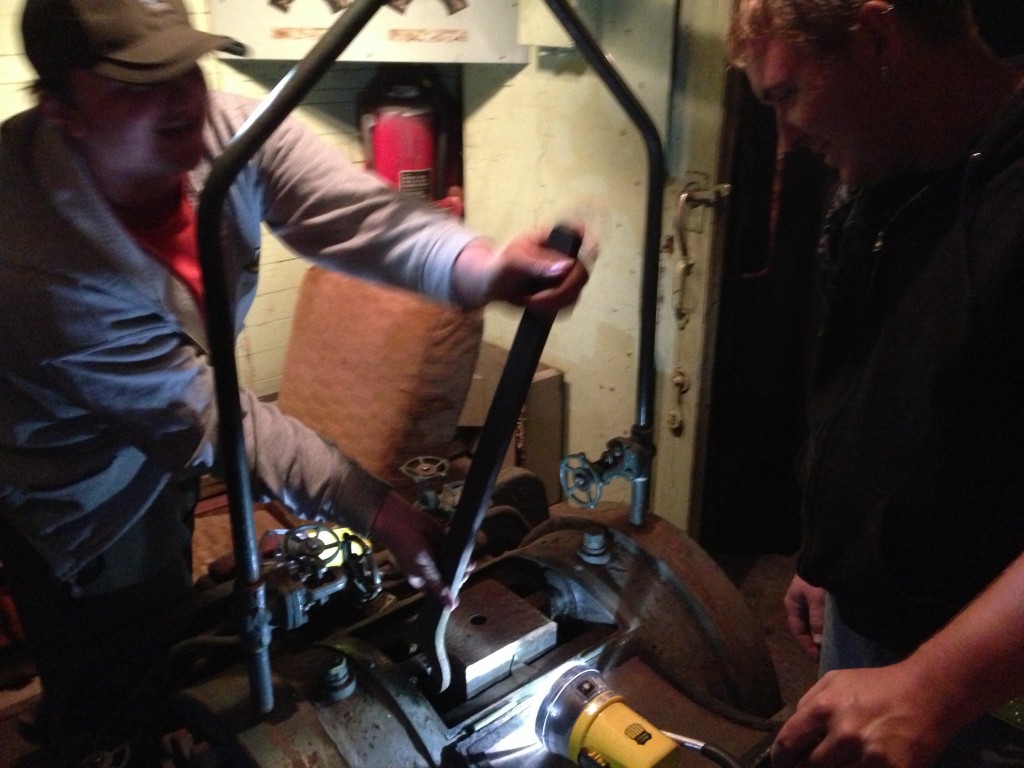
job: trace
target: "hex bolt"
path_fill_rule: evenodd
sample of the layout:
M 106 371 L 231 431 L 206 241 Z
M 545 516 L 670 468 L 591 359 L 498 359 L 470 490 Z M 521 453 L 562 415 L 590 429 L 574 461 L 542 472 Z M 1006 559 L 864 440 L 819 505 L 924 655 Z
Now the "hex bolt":
M 605 529 L 598 527 L 589 527 L 583 531 L 581 543 L 576 554 L 585 562 L 596 565 L 602 565 L 610 562 L 610 550 L 608 546 L 607 535 Z
M 325 671 L 321 683 L 321 688 L 324 697 L 328 702 L 333 703 L 340 701 L 352 695 L 356 687 L 356 679 L 351 671 L 346 657 L 340 657 L 336 664 Z

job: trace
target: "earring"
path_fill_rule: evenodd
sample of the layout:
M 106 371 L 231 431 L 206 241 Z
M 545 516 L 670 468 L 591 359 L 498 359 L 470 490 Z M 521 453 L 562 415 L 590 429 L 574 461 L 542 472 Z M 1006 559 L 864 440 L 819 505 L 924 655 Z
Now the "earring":
M 885 84 L 889 83 L 891 77 L 891 73 L 890 68 L 888 64 L 882 64 L 880 72 L 880 78 L 882 83 Z

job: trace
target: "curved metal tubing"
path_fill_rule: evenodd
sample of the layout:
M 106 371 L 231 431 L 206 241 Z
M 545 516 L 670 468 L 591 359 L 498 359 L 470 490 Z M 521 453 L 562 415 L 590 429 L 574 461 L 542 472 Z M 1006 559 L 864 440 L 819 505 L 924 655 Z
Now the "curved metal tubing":
M 587 62 L 596 72 L 638 130 L 645 143 L 648 161 L 648 176 L 642 272 L 637 380 L 636 422 L 631 436 L 648 449 L 653 449 L 653 419 L 655 388 L 655 341 L 659 261 L 663 194 L 667 174 L 662 143 L 653 121 L 590 33 L 566 0 L 547 0 L 547 4 L 568 33 Z M 654 450 L 645 450 L 643 454 L 643 465 L 632 487 L 630 522 L 638 526 L 642 524 L 649 505 L 650 458 Z
M 347 9 L 301 61 L 280 81 L 214 162 L 200 198 L 197 214 L 197 235 L 207 309 L 207 325 L 219 413 L 220 450 L 228 496 L 233 545 L 238 570 L 236 583 L 244 624 L 242 638 L 248 653 L 250 686 L 257 711 L 264 715 L 274 708 L 269 656 L 270 627 L 256 541 L 249 468 L 245 450 L 235 357 L 235 320 L 224 269 L 220 238 L 220 224 L 225 199 L 236 176 L 264 142 L 301 101 L 386 0 L 359 0 Z
M 247 647 L 250 685 L 257 712 L 267 714 L 274 706 L 269 657 L 270 628 L 256 542 L 249 469 L 245 451 L 235 358 L 234 318 L 223 263 L 220 239 L 220 223 L 224 204 L 233 181 L 251 157 L 313 87 L 386 0 L 357 0 L 279 83 L 215 161 L 201 196 L 197 214 L 198 242 L 204 289 L 208 298 L 207 325 L 219 413 L 219 436 L 231 518 L 233 544 L 238 570 L 236 585 L 244 617 L 243 641 Z M 549 7 L 641 133 L 646 145 L 649 166 L 642 276 L 635 437 L 651 446 L 653 429 L 655 324 L 662 193 L 666 176 L 662 144 L 652 120 L 565 0 L 547 0 Z M 630 522 L 641 525 L 649 503 L 649 461 L 634 483 Z

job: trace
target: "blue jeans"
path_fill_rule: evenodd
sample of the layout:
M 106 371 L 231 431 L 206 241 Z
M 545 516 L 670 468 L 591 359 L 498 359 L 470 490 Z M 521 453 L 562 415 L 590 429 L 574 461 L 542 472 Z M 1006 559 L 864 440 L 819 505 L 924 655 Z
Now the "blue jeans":
M 957 732 L 932 768 L 1001 768 L 1024 767 L 1024 730 L 987 714 Z M 837 669 L 877 667 L 895 663 L 901 659 L 900 655 L 855 632 L 841 621 L 831 594 L 827 599 L 825 621 L 818 675 Z

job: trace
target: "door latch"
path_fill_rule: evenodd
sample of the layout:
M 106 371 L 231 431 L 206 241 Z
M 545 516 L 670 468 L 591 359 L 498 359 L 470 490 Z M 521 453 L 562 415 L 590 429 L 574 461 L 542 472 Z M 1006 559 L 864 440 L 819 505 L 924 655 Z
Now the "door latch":
M 705 189 L 694 183 L 689 183 L 681 194 L 677 203 L 673 224 L 680 249 L 680 259 L 673 268 L 672 287 L 672 307 L 679 330 L 686 326 L 688 313 L 683 304 L 683 295 L 687 278 L 694 268 L 695 263 L 690 254 L 687 236 L 690 230 L 687 225 L 690 212 L 695 209 L 708 207 L 713 209 L 731 193 L 731 185 L 726 183 L 718 184 L 710 189 Z

